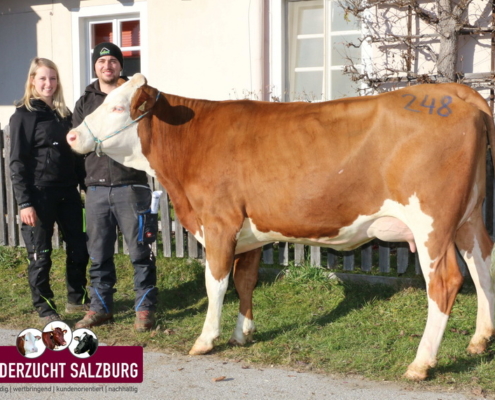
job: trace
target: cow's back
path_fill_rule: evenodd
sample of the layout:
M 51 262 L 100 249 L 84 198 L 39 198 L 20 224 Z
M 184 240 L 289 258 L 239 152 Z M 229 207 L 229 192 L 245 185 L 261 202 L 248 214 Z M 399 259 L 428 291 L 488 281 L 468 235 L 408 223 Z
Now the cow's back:
M 263 231 L 275 230 L 288 237 L 334 236 L 340 227 L 351 224 L 358 216 L 376 213 L 388 199 L 405 205 L 412 195 L 425 200 L 440 198 L 450 190 L 465 191 L 472 176 L 458 175 L 464 160 L 478 160 L 474 155 L 484 151 L 485 143 L 482 112 L 464 100 L 472 90 L 456 83 L 418 86 L 370 97 L 352 98 L 320 103 L 275 103 L 240 101 L 209 103 L 206 109 L 197 108 L 189 130 L 183 128 L 177 136 L 170 130 L 165 150 L 185 159 L 174 158 L 174 168 L 170 165 L 154 168 L 159 171 L 173 170 L 175 179 L 181 181 L 193 209 L 200 209 L 206 204 L 215 209 L 228 211 L 231 207 L 242 207 L 246 215 L 256 221 L 256 226 Z M 315 226 L 322 226 L 316 233 Z

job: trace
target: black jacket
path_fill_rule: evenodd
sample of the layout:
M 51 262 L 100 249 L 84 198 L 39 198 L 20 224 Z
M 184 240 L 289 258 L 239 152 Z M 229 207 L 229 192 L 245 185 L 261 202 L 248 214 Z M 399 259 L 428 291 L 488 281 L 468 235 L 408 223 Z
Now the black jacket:
M 30 111 L 24 106 L 18 107 L 10 119 L 10 136 L 11 140 L 10 155 L 10 164 L 11 178 L 17 203 L 22 207 L 26 207 L 32 204 L 32 186 L 55 187 L 71 187 L 83 182 L 84 172 L 82 157 L 78 157 L 71 149 L 67 141 L 66 136 L 71 127 L 71 116 L 62 119 L 59 114 L 41 100 L 30 100 L 35 111 Z
M 85 182 L 86 186 L 118 186 L 130 184 L 147 184 L 148 180 L 145 172 L 124 166 L 104 154 L 98 157 L 95 152 L 91 152 L 86 156 L 85 161 L 86 175 Z M 80 125 L 86 116 L 91 113 L 102 104 L 107 94 L 100 90 L 99 81 L 97 80 L 86 87 L 85 92 L 77 102 L 75 106 L 73 118 L 73 126 L 76 127 Z

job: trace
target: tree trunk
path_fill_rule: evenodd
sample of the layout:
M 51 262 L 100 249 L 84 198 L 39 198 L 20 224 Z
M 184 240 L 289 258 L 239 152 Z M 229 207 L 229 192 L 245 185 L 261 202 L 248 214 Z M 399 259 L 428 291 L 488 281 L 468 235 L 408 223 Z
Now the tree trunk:
M 437 71 L 440 81 L 448 82 L 452 82 L 456 80 L 456 66 L 458 51 L 458 32 L 456 28 L 457 21 L 453 13 L 452 0 L 437 0 L 439 15 L 439 21 L 438 26 L 440 37 L 440 45 L 437 62 Z

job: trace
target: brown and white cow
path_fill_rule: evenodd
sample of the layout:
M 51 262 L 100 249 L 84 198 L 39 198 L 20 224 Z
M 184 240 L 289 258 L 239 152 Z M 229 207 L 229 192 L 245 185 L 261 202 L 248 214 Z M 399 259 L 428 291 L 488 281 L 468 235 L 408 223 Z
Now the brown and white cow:
M 271 103 L 242 100 L 220 102 L 191 99 L 163 93 L 148 85 L 144 76 L 137 75 L 108 95 L 104 103 L 66 138 L 76 152 L 102 151 L 124 165 L 147 171 L 158 178 L 169 194 L 180 222 L 206 247 L 206 282 L 209 304 L 203 331 L 189 353 L 203 354 L 212 350 L 214 340 L 219 336 L 222 305 L 231 269 L 240 299 L 239 318 L 230 342 L 243 345 L 253 334 L 252 293 L 256 283 L 261 246 L 274 241 L 284 241 L 351 250 L 375 238 L 387 241 L 405 241 L 418 255 L 428 290 L 428 319 L 415 359 L 409 366 L 405 376 L 415 380 L 426 379 L 428 369 L 436 364 L 436 355 L 457 293 L 463 281 L 456 259 L 456 246 L 464 258 L 477 289 L 478 307 L 476 330 L 468 349 L 472 353 L 482 353 L 494 331 L 494 294 L 490 265 L 492 242 L 482 222 L 482 204 L 485 194 L 485 157 L 488 137 L 495 144 L 495 128 L 490 110 L 483 98 L 470 88 L 459 84 L 420 85 L 375 96 L 344 99 L 320 103 Z
M 42 340 L 46 347 L 51 350 L 55 350 L 60 346 L 65 346 L 67 343 L 64 336 L 67 332 L 67 330 L 57 327 L 53 328 L 49 331 L 42 332 Z
M 17 348 L 21 355 L 25 356 L 29 354 L 36 353 L 39 351 L 36 345 L 36 341 L 41 339 L 41 337 L 30 332 L 28 332 L 21 336 L 17 336 L 16 343 Z

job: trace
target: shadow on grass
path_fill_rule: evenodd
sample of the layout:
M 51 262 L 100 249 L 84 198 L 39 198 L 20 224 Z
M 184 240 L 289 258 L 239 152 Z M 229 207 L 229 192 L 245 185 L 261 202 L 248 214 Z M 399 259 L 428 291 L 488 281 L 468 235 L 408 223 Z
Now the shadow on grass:
M 205 312 L 206 315 L 207 302 L 199 306 L 198 305 L 202 300 L 206 299 L 206 290 L 205 279 L 203 270 L 197 270 L 195 274 L 186 281 L 175 287 L 171 288 L 159 288 L 157 310 L 158 318 L 162 318 L 178 320 L 198 314 L 198 312 Z
M 490 348 L 485 353 L 481 354 L 471 355 L 466 352 L 464 356 L 456 358 L 456 360 L 447 365 L 439 364 L 429 372 L 428 380 L 433 380 L 437 378 L 437 376 L 441 375 L 458 374 L 476 370 L 481 364 L 487 364 L 491 362 L 495 359 L 495 346 L 493 342 L 489 344 Z
M 338 306 L 331 311 L 318 316 L 312 319 L 309 324 L 313 325 L 324 326 L 346 316 L 352 312 L 360 309 L 364 307 L 372 301 L 379 300 L 388 300 L 399 290 L 383 285 L 376 285 L 343 283 L 345 299 L 339 303 Z M 255 335 L 257 342 L 267 342 L 271 341 L 278 336 L 286 333 L 289 331 L 298 329 L 300 325 L 295 319 L 293 324 L 287 324 L 280 326 L 275 329 L 264 331 L 258 331 Z M 249 343 L 247 346 L 253 345 Z
M 343 285 L 345 298 L 338 306 L 329 313 L 320 316 L 314 320 L 314 323 L 318 325 L 323 326 L 333 322 L 349 314 L 350 312 L 361 309 L 372 301 L 379 300 L 388 300 L 400 290 L 384 285 L 355 284 L 345 283 Z
M 173 319 L 180 319 L 192 316 L 201 313 L 205 318 L 208 304 L 204 274 L 204 271 L 197 271 L 195 278 L 188 281 L 175 288 L 169 289 L 160 289 L 158 301 L 158 312 L 167 315 L 167 310 L 174 309 Z M 224 300 L 223 305 L 234 303 L 239 305 L 239 298 L 233 282 L 231 274 L 227 291 Z M 263 284 L 273 284 L 276 280 L 276 274 L 260 274 L 260 278 L 257 284 L 257 287 Z

